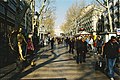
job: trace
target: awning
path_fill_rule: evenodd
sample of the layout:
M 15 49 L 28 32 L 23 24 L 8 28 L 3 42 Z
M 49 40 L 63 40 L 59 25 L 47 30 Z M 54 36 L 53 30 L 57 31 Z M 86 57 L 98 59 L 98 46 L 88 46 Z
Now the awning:
M 78 33 L 85 35 L 89 35 L 91 33 L 84 31 Z
M 91 35 L 91 33 L 85 31 L 81 31 L 75 35 L 76 37 L 82 35 Z

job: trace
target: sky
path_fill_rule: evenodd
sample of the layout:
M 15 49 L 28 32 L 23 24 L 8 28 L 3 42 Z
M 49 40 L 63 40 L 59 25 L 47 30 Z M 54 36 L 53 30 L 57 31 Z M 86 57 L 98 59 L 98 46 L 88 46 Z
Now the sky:
M 73 6 L 71 5 L 77 1 L 75 0 L 56 0 L 55 4 L 56 8 L 56 13 L 55 11 L 56 15 L 55 26 L 55 28 L 59 28 L 64 21 L 65 21 L 66 13 L 70 6 Z M 85 0 L 85 4 L 87 5 L 91 3 L 93 0 Z M 40 3 L 38 1 L 40 0 L 36 0 L 36 4 L 39 5 L 38 3 Z M 79 2 L 81 2 L 81 0 L 76 0 Z M 35 9 L 38 10 L 38 8 Z
M 57 17 L 56 21 L 55 28 L 59 28 L 61 24 L 65 21 L 66 13 L 68 9 L 72 4 L 76 2 L 76 0 L 56 0 L 56 17 Z M 85 4 L 87 5 L 91 3 L 91 1 L 94 1 L 92 0 L 85 0 Z M 80 1 L 82 0 L 77 0 Z

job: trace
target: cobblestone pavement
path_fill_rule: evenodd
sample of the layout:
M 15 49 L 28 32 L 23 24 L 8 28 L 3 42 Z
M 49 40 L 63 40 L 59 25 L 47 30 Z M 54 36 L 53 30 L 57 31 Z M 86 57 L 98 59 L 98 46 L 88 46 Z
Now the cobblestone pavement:
M 36 61 L 36 65 L 33 69 L 31 66 L 28 66 L 18 77 L 17 75 L 18 80 L 20 79 L 23 80 L 37 80 L 35 79 L 40 80 L 109 80 L 107 76 L 101 72 L 99 71 L 95 71 L 92 62 L 93 64 L 94 60 L 93 57 L 88 55 L 86 62 L 87 63 L 77 64 L 76 63 L 76 62 L 73 57 L 73 54 L 68 53 L 65 47 L 59 46 L 61 47 L 57 46 L 57 47 L 52 53 L 50 50 L 46 51 L 45 50 L 42 54 L 38 55 L 38 57 Z M 118 79 L 119 80 L 120 80 L 120 78 Z

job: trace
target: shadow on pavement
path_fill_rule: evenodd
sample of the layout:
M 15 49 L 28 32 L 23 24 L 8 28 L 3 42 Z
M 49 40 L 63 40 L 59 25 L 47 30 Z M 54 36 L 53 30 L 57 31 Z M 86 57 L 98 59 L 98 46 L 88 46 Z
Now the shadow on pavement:
M 40 58 L 41 59 L 48 58 L 52 55 L 48 55 L 44 54 L 45 55 L 41 55 Z
M 81 77 L 77 79 L 74 80 L 88 80 L 83 78 L 85 78 L 91 75 L 94 71 L 89 71 L 91 72 L 88 72 Z
M 47 79 L 33 79 L 36 80 L 68 80 L 65 78 L 49 78 Z M 23 80 L 34 80 L 32 79 L 20 79 Z
M 45 49 L 47 50 L 38 51 L 37 54 L 49 51 L 50 50 L 52 49 Z
M 64 48 L 66 46 L 61 46 L 56 49 L 59 49 Z
M 56 59 L 60 56 L 66 54 L 67 52 L 62 53 L 58 55 L 55 55 L 57 54 L 53 51 L 51 51 L 54 56 L 54 57 L 50 59 L 45 62 L 38 65 L 34 67 L 29 69 L 29 70 L 19 73 L 12 77 L 10 80 L 14 80 L 12 79 L 17 80 L 19 80 L 23 77 L 34 71 L 39 68 L 51 63 L 52 61 Z M 60 80 L 58 79 L 57 79 L 55 80 Z M 63 80 L 65 80 L 64 78 Z M 50 79 L 49 78 L 49 80 L 50 80 Z M 61 80 L 62 80 L 62 79 L 61 78 Z

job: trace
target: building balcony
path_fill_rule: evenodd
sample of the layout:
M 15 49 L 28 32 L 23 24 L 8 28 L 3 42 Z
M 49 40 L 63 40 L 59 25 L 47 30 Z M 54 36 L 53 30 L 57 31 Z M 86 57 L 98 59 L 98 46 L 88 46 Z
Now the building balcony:
M 116 16 L 114 20 L 116 22 L 118 22 L 118 18 Z
M 111 2 L 112 4 L 112 0 L 108 0 L 110 4 Z
M 114 6 L 115 7 L 113 4 L 110 8 L 110 10 L 114 10 Z
M 104 24 L 106 24 L 104 25 L 109 24 L 107 19 L 106 21 L 105 19 Z
M 110 7 L 113 5 L 111 1 L 109 4 Z
M 119 1 L 117 1 L 115 5 L 115 6 L 119 6 Z
M 119 15 L 119 11 L 116 11 L 115 14 L 118 15 Z
M 118 7 L 114 7 L 114 11 L 115 13 L 118 12 Z
M 5 9 L 4 6 L 0 5 L 0 13 L 4 14 L 5 14 L 4 11 L 5 13 Z
M 107 9 L 104 13 L 104 17 L 108 16 L 108 14 Z
M 107 14 L 105 21 L 108 20 L 109 20 L 109 16 Z

